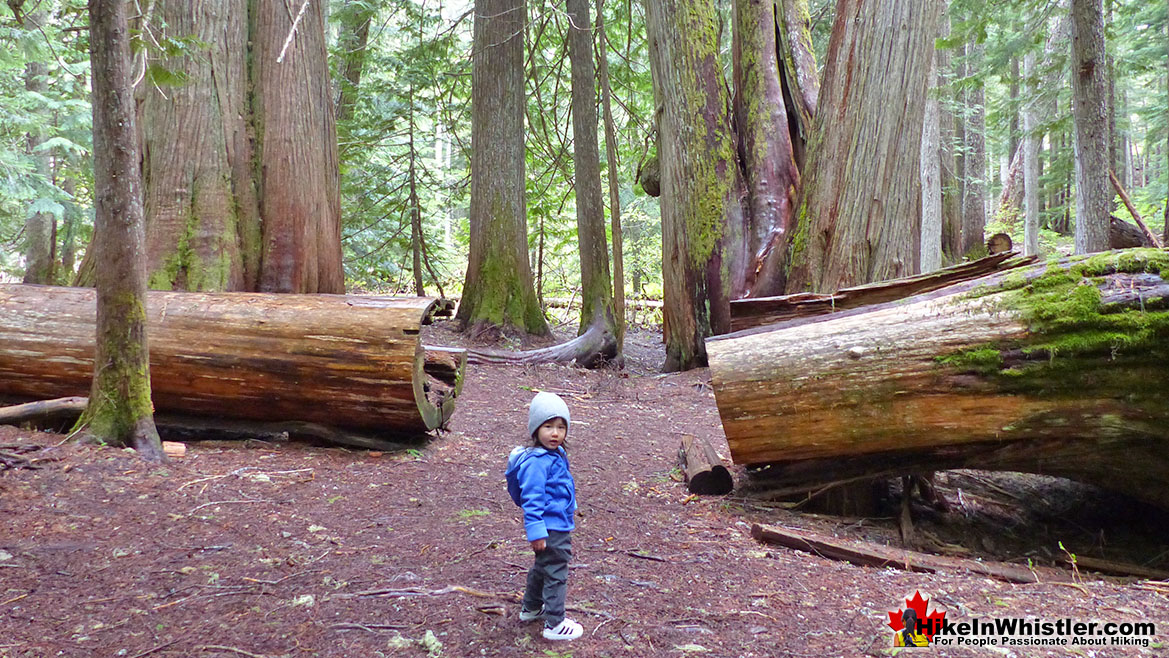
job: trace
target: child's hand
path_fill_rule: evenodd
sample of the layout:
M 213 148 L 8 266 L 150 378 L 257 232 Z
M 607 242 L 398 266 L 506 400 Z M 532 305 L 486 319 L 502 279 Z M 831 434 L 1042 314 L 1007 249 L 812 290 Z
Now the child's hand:
M 546 547 L 546 539 L 542 538 L 541 539 L 530 541 L 531 545 L 534 552 L 538 553 L 544 551 Z

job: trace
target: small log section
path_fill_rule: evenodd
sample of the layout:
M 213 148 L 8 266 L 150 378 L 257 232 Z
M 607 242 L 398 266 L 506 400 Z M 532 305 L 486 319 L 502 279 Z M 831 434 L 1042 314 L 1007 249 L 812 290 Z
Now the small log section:
M 419 329 L 441 305 L 431 298 L 243 293 L 148 292 L 147 307 L 153 401 L 158 413 L 228 420 L 307 423 L 379 435 L 412 436 L 446 425 L 462 385 L 465 351 L 423 347 Z M 85 288 L 0 284 L 0 395 L 28 400 L 88 395 L 92 375 L 95 334 L 95 291 Z
M 679 462 L 689 492 L 702 495 L 726 495 L 733 490 L 733 478 L 716 451 L 708 442 L 690 435 L 683 435 L 679 452 Z
M 1071 258 L 995 274 L 898 301 L 790 321 L 707 340 L 712 382 L 733 461 L 754 468 L 751 485 L 778 495 L 812 490 L 835 483 L 964 467 L 1039 473 L 1070 478 L 1124 493 L 1168 509 L 1169 502 L 1169 360 L 1169 250 L 1135 249 Z

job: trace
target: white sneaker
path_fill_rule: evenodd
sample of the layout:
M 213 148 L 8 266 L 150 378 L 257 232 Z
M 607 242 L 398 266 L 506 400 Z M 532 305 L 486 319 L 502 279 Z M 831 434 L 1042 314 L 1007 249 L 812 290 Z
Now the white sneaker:
M 567 640 L 573 640 L 583 635 L 583 627 L 575 621 L 565 618 L 558 625 L 553 628 L 545 627 L 543 631 L 543 638 L 554 641 Z
M 534 621 L 542 617 L 545 608 L 541 607 L 539 610 L 533 611 L 529 611 L 521 607 L 519 614 L 519 619 L 524 622 Z

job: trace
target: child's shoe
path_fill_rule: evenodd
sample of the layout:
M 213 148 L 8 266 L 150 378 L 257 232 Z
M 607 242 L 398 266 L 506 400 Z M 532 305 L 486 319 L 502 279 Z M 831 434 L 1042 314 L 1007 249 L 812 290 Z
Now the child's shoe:
M 534 621 L 542 617 L 545 608 L 541 607 L 539 610 L 533 611 L 526 610 L 522 606 L 519 615 L 519 619 L 524 622 Z
M 583 635 L 583 629 L 581 625 L 572 620 L 566 618 L 553 628 L 546 625 L 543 631 L 543 638 L 556 641 L 565 640 L 573 640 Z

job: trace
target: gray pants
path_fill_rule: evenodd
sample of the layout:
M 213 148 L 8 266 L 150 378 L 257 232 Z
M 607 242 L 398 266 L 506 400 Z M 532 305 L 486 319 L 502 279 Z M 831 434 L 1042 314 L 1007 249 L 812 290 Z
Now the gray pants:
M 549 531 L 545 550 L 535 554 L 534 564 L 528 573 L 522 608 L 531 611 L 539 610 L 543 604 L 545 625 L 551 627 L 558 625 L 565 618 L 565 606 L 568 570 L 568 564 L 571 558 L 571 540 L 569 532 Z

